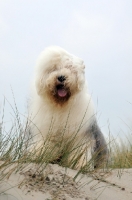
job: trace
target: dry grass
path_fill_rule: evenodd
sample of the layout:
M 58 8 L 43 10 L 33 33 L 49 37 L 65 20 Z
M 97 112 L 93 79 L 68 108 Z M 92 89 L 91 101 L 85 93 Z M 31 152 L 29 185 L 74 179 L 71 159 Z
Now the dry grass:
M 119 138 L 118 141 L 118 143 L 116 139 L 113 139 L 113 142 L 111 142 L 110 147 L 110 154 L 111 154 L 109 166 L 110 167 L 114 169 L 132 168 L 132 135 L 130 134 L 129 133 L 128 137 L 127 137 L 123 139 Z
M 25 162 L 27 166 L 31 163 L 35 163 L 41 166 L 45 163 L 46 164 L 51 163 L 56 163 L 61 166 L 76 169 L 78 165 L 78 161 L 82 155 L 84 150 L 82 148 L 81 143 L 76 146 L 73 145 L 75 138 L 75 136 L 63 142 L 63 136 L 61 143 L 60 141 L 54 145 L 50 147 L 50 137 L 48 137 L 42 146 L 43 147 L 35 148 L 36 144 L 33 144 L 31 135 L 26 133 L 29 133 L 29 126 L 30 122 L 28 121 L 23 125 L 15 102 L 14 100 L 15 105 L 14 108 L 10 105 L 12 109 L 14 118 L 12 127 L 10 128 L 9 132 L 6 132 L 3 126 L 4 118 L 4 108 L 3 111 L 1 124 L 0 135 L 0 181 L 1 181 L 6 177 L 10 176 L 12 172 L 16 172 L 25 167 Z M 111 137 L 108 143 L 109 153 L 109 162 L 105 165 L 105 169 L 104 168 L 104 163 L 102 163 L 103 169 L 106 170 L 107 171 L 117 168 L 119 169 L 126 168 L 132 168 L 132 138 L 130 135 L 125 143 L 120 139 L 120 141 L 115 139 Z M 96 155 L 92 155 L 94 156 L 89 160 L 85 166 L 80 167 L 79 171 L 75 177 L 76 177 L 81 173 L 95 173 L 92 167 L 95 159 Z M 15 164 L 13 169 L 12 169 L 7 172 L 7 168 L 13 165 L 11 164 Z M 35 147 L 31 150 L 31 145 Z M 69 161 L 68 157 L 71 157 L 70 161 Z M 72 152 L 72 157 L 70 156 Z M 5 107 L 5 102 L 4 105 Z M 49 135 L 50 136 L 50 132 Z

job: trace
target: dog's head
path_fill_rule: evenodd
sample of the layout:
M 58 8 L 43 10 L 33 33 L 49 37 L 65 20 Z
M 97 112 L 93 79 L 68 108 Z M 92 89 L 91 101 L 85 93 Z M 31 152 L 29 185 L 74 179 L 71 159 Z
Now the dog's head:
M 66 103 L 69 99 L 69 98 L 83 89 L 85 82 L 84 73 L 84 69 L 85 67 L 82 60 L 70 54 L 63 49 L 59 47 L 49 47 L 43 52 L 41 54 L 37 64 L 36 73 L 36 87 L 38 95 L 42 96 L 43 98 L 47 97 L 54 101 L 54 102 L 58 104 L 62 104 Z

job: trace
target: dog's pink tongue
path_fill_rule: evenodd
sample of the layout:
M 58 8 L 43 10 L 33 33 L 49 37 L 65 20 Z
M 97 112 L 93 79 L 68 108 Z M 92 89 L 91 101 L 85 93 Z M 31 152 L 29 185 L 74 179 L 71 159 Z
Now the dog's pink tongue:
M 67 91 L 64 89 L 58 89 L 58 95 L 61 97 L 65 97 L 67 95 Z

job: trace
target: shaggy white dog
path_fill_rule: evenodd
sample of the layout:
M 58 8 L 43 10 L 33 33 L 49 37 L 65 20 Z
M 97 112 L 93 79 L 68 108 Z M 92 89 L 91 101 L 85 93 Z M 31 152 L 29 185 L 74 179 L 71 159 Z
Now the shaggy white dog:
M 103 136 L 100 130 L 97 125 L 95 113 L 91 97 L 88 92 L 87 85 L 85 78 L 85 66 L 83 61 L 79 58 L 69 53 L 63 49 L 57 46 L 53 46 L 46 49 L 42 52 L 38 60 L 35 71 L 35 76 L 32 96 L 32 100 L 30 108 L 32 126 L 31 130 L 34 135 L 35 141 L 36 139 L 39 145 L 43 144 L 48 134 L 50 134 L 51 140 L 53 142 L 62 141 L 59 139 L 63 136 L 67 140 L 75 135 L 76 138 L 75 143 L 73 146 L 77 145 L 80 141 L 83 141 L 83 151 L 86 150 L 83 157 L 87 159 L 88 146 L 89 140 L 94 152 L 98 152 L 97 156 L 99 159 L 106 156 L 107 152 L 106 144 Z

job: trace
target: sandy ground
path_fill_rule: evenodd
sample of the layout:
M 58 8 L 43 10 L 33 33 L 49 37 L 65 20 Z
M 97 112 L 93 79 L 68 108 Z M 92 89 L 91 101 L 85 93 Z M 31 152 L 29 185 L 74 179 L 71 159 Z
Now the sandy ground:
M 94 173 L 93 177 L 92 175 L 79 175 L 74 182 L 73 179 L 77 173 L 77 171 L 63 168 L 57 165 L 48 164 L 45 169 L 41 167 L 34 165 L 30 165 L 16 173 L 13 173 L 8 177 L 0 182 L 0 200 L 60 200 L 93 200 L 97 199 L 102 200 L 132 200 L 132 169 L 125 169 L 121 171 L 117 170 L 113 170 L 108 173 L 100 172 Z

